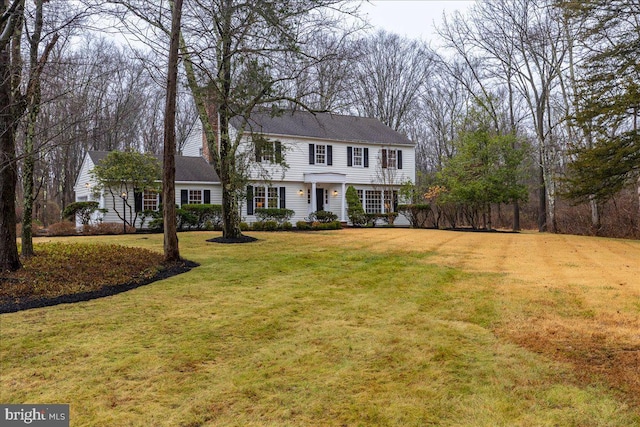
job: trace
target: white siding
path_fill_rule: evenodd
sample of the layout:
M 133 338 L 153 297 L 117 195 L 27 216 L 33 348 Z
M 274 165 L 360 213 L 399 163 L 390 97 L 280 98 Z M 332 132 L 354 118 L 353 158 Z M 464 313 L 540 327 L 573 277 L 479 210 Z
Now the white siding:
M 194 128 L 187 138 L 184 145 L 182 150 L 181 155 L 189 157 L 202 157 L 203 139 L 202 127 L 199 121 L 198 121 Z

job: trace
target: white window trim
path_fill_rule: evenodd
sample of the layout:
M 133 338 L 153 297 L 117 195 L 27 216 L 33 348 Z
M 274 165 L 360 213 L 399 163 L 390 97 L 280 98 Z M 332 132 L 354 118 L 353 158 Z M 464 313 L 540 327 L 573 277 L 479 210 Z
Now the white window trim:
M 314 149 L 314 155 L 315 165 L 322 165 L 326 166 L 327 164 L 327 144 L 315 144 Z M 324 161 L 320 162 L 319 160 L 318 162 L 318 156 L 321 155 L 324 157 Z M 323 147 L 324 149 L 324 153 L 322 154 L 319 153 L 319 147 Z
M 272 209 L 276 209 L 280 207 L 280 187 L 276 187 L 265 185 L 263 186 L 254 186 L 253 193 L 253 207 L 255 212 L 256 209 L 269 209 L 269 201 L 276 199 L 276 207 Z M 256 189 L 264 189 L 264 207 L 257 207 L 257 201 L 258 197 L 256 196 L 257 192 Z M 269 189 L 275 189 L 276 197 L 269 197 Z
M 187 204 L 204 204 L 204 190 L 206 189 L 200 188 L 189 188 L 188 191 Z M 200 191 L 200 200 L 198 203 L 192 202 L 191 192 Z
M 351 161 L 352 167 L 363 168 L 364 168 L 364 148 L 362 147 L 352 147 L 352 157 Z M 360 155 L 356 157 L 356 150 L 360 150 Z M 360 164 L 356 164 L 356 158 L 359 158 L 360 162 Z

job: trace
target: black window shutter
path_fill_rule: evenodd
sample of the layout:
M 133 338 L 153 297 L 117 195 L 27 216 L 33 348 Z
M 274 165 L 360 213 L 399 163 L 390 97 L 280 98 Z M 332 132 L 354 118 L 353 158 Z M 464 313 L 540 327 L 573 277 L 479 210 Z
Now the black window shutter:
M 275 151 L 276 149 L 275 155 L 275 159 L 278 164 L 282 163 L 282 145 L 280 141 L 276 141 L 275 144 Z
M 286 188 L 284 187 L 280 187 L 279 191 L 280 195 L 280 209 L 286 209 L 286 199 L 285 201 L 286 193 Z
M 256 162 L 261 162 L 262 160 L 262 150 L 261 141 L 254 141 L 255 158 Z
M 398 169 L 402 169 L 402 152 L 401 150 L 397 150 L 397 167 Z
M 141 212 L 142 210 L 142 192 L 138 191 L 134 191 L 134 204 L 135 212 Z
M 309 144 L 309 164 L 311 165 L 315 164 L 315 145 L 313 144 Z
M 393 191 L 393 212 L 398 212 L 398 195 L 397 191 Z
M 382 161 L 381 159 L 382 168 L 386 168 L 388 167 L 387 156 L 387 151 L 386 149 L 382 149 Z
M 253 186 L 248 185 L 247 188 L 246 194 L 247 202 L 247 215 L 253 215 L 254 213 L 254 203 Z
M 182 189 L 181 192 L 181 206 L 184 205 L 188 204 L 188 190 L 184 189 Z
M 328 145 L 326 146 L 327 156 L 327 165 L 331 166 L 332 164 L 332 145 Z
M 364 167 L 368 168 L 369 166 L 369 150 L 368 148 L 364 148 L 363 152 L 364 162 Z
M 206 189 L 205 191 L 204 189 L 204 204 L 210 204 L 211 202 L 211 190 Z
M 351 167 L 353 165 L 352 160 L 352 155 L 353 151 L 352 147 L 348 146 L 347 149 L 347 166 Z

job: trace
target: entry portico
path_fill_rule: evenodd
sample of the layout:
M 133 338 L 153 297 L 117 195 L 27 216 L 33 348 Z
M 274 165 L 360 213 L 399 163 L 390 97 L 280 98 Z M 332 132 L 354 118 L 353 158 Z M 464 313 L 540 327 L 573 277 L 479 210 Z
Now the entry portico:
M 318 211 L 318 184 L 337 184 L 341 185 L 341 189 L 340 193 L 341 201 L 340 216 L 339 214 L 340 221 L 346 221 L 346 210 L 345 212 L 346 199 L 345 195 L 346 191 L 346 174 L 330 172 L 323 173 L 304 173 L 304 184 L 311 184 L 311 190 L 310 192 L 311 196 L 310 213 Z

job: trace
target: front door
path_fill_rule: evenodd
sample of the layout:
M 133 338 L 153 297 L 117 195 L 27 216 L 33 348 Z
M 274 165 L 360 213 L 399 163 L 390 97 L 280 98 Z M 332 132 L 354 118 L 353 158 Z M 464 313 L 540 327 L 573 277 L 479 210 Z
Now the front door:
M 324 196 L 325 192 L 323 188 L 316 188 L 316 201 L 317 211 L 324 211 L 324 202 L 325 198 Z

